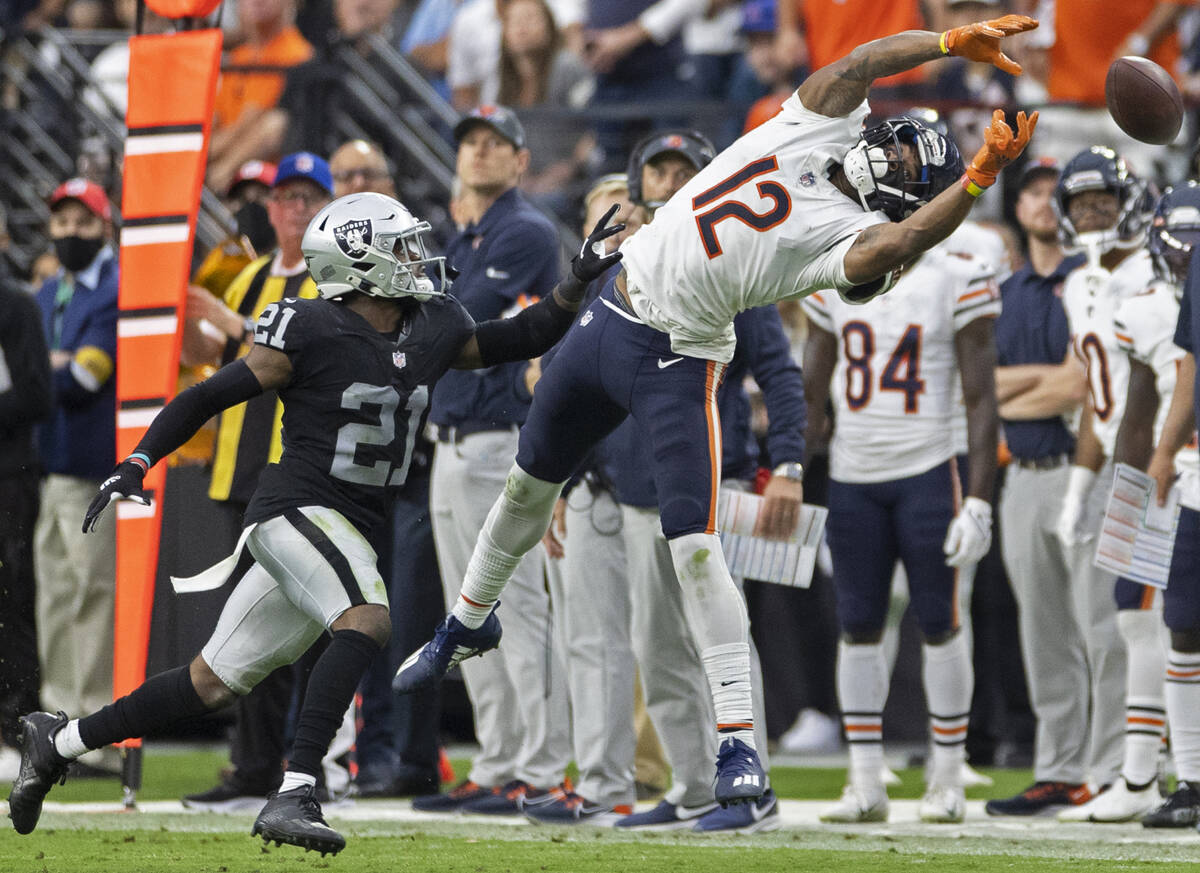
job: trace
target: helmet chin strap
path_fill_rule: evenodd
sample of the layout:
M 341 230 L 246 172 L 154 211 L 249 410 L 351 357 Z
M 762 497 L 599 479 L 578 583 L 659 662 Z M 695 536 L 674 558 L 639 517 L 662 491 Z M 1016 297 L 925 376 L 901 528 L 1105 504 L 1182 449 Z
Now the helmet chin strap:
M 1076 233 L 1071 244 L 1064 246 L 1064 253 L 1071 254 L 1086 252 L 1089 264 L 1098 265 L 1101 257 L 1117 247 L 1130 248 L 1136 248 L 1137 244 L 1122 246 L 1115 228 L 1105 230 Z

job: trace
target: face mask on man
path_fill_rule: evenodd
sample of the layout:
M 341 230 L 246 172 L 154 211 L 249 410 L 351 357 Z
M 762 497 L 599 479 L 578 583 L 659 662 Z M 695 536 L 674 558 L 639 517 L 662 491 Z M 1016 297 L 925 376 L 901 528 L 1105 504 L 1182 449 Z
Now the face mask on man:
M 53 243 L 56 255 L 59 261 L 66 270 L 73 273 L 81 271 L 91 264 L 106 242 L 103 237 L 91 238 L 85 238 L 77 236 L 67 236 L 54 239 Z

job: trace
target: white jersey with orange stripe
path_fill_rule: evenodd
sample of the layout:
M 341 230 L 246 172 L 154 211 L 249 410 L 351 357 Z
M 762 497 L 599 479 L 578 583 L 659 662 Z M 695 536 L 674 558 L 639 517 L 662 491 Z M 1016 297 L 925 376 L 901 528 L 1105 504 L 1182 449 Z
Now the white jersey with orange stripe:
M 835 411 L 835 427 L 831 450 L 831 477 L 841 482 L 860 483 L 888 481 L 921 473 L 956 455 L 955 420 L 964 416 L 955 345 L 955 333 L 979 317 L 995 317 L 1000 312 L 1000 297 L 992 265 L 974 256 L 940 247 L 924 254 L 901 278 L 889 293 L 860 306 L 846 303 L 835 293 L 825 290 L 804 300 L 802 306 L 814 325 L 838 337 L 838 360 L 830 387 Z
M 1116 338 L 1112 319 L 1120 302 L 1144 292 L 1154 277 L 1149 253 L 1143 249 L 1130 254 L 1111 272 L 1093 263 L 1084 264 L 1068 274 L 1063 286 L 1063 303 L 1070 327 L 1073 350 L 1086 367 L 1093 412 L 1093 429 L 1107 457 L 1112 456 L 1121 419 L 1124 413 L 1129 377 L 1129 363 Z
M 881 212 L 870 212 L 833 185 L 828 175 L 857 141 L 870 108 L 865 101 L 847 115 L 834 118 L 808 111 L 794 93 L 776 116 L 731 144 L 655 213 L 654 220 L 637 231 L 622 245 L 629 297 L 638 315 L 651 327 L 670 334 L 673 352 L 724 362 L 731 360 L 735 344 L 732 320 L 741 311 L 829 288 L 849 288 L 842 261 L 860 230 L 889 220 Z
M 1154 440 L 1158 441 L 1174 391 L 1179 364 L 1185 354 L 1173 341 L 1180 306 L 1175 285 L 1156 279 L 1145 293 L 1120 301 L 1114 317 L 1114 331 L 1120 348 L 1130 357 L 1150 367 L 1155 374 L 1159 405 L 1154 428 Z M 1181 478 L 1180 484 L 1182 501 L 1189 508 L 1200 509 L 1200 452 L 1194 435 L 1192 441 L 1175 456 L 1175 467 Z

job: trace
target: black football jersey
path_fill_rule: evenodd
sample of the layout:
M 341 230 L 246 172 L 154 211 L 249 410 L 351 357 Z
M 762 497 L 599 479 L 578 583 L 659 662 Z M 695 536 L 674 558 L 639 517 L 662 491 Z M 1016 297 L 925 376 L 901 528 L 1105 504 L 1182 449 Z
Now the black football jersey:
M 288 509 L 316 505 L 337 509 L 366 536 L 386 515 L 389 491 L 405 483 L 415 441 L 423 426 L 433 385 L 452 363 L 474 331 L 473 319 L 455 298 L 446 296 L 415 305 L 395 335 L 383 335 L 350 308 L 331 300 L 287 298 L 264 309 L 257 324 L 254 342 L 287 353 L 293 369 L 292 381 L 278 393 L 283 402 L 281 458 L 263 471 L 245 517 L 247 523 L 264 521 Z

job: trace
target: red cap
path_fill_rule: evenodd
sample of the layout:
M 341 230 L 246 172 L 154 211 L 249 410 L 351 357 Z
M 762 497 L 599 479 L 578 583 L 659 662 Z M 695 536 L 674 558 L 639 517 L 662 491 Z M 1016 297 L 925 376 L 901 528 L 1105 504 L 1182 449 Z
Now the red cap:
M 228 188 L 227 194 L 231 194 L 240 183 L 248 181 L 256 181 L 270 188 L 274 183 L 277 168 L 275 164 L 258 160 L 251 160 L 242 164 Z
M 73 178 L 63 183 L 54 190 L 49 199 L 49 204 L 51 208 L 66 199 L 78 200 L 93 213 L 105 220 L 111 220 L 112 215 L 110 202 L 105 192 L 98 184 L 83 178 Z

